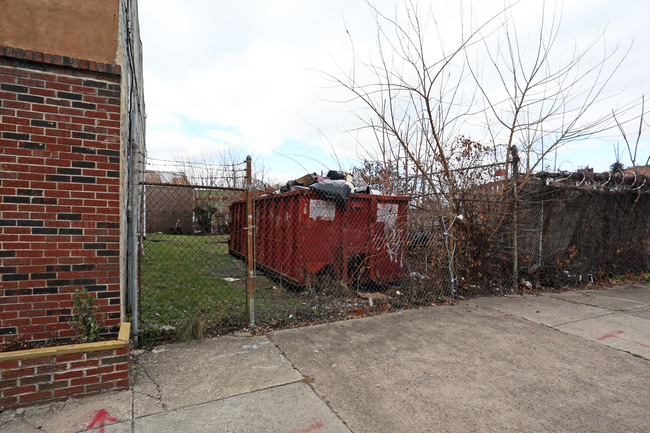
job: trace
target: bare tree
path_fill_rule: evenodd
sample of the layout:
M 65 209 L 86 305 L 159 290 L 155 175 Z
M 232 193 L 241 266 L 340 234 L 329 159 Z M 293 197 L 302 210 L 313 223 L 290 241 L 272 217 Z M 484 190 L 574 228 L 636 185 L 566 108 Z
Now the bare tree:
M 501 145 L 504 150 L 517 146 L 522 156 L 522 188 L 532 172 L 540 169 L 546 158 L 568 143 L 584 140 L 616 127 L 615 115 L 624 116 L 628 121 L 633 104 L 629 104 L 616 112 L 601 109 L 613 96 L 607 90 L 609 82 L 620 67 L 630 49 L 620 50 L 618 46 L 607 48 L 604 33 L 600 33 L 584 47 L 566 47 L 558 42 L 562 15 L 555 10 L 548 12 L 544 6 L 537 30 L 527 36 L 517 26 L 509 8 L 502 13 L 500 29 L 490 37 L 481 37 L 481 43 L 473 48 L 475 52 L 465 51 L 466 62 L 481 96 L 480 106 L 485 116 L 483 125 L 493 140 Z M 471 61 L 477 50 L 484 56 L 485 61 Z
M 648 124 L 645 120 L 645 97 L 641 97 L 641 113 L 638 119 L 638 128 L 635 132 L 636 138 L 629 139 L 625 129 L 625 125 L 617 118 L 615 112 L 612 113 L 627 149 L 631 167 L 633 166 L 634 174 L 650 177 L 650 172 L 648 169 L 648 164 L 650 164 L 650 151 L 647 156 L 639 155 L 639 146 L 644 128 L 644 124 L 647 128 Z M 615 164 L 620 164 L 620 169 L 622 169 L 620 150 L 618 144 L 614 148 L 616 161 Z
M 464 191 L 481 182 L 466 176 L 468 166 L 491 168 L 503 162 L 504 184 L 512 175 L 509 168 L 511 150 L 519 148 L 522 154 L 519 180 L 514 190 L 521 189 L 531 174 L 548 156 L 567 143 L 588 138 L 616 126 L 612 113 L 599 114 L 597 108 L 607 100 L 606 87 L 627 53 L 615 49 L 603 51 L 594 62 L 594 55 L 603 39 L 602 33 L 584 48 L 574 48 L 568 60 L 557 54 L 567 51 L 558 41 L 560 14 L 543 12 L 537 32 L 530 38 L 526 38 L 511 14 L 512 7 L 507 7 L 468 32 L 462 25 L 459 43 L 449 51 L 444 45 L 434 11 L 407 0 L 400 4 L 393 18 L 370 5 L 377 29 L 376 50 L 366 59 L 354 58 L 352 71 L 325 75 L 347 91 L 366 108 L 356 114 L 366 128 L 373 132 L 384 163 L 392 159 L 404 173 L 417 174 L 421 195 L 436 206 L 436 212 L 445 240 L 452 293 L 455 283 L 455 254 L 459 241 L 455 231 L 460 217 L 459 203 Z M 481 140 L 489 144 L 480 156 L 467 154 L 468 144 L 476 141 L 459 139 L 466 129 L 476 131 L 478 126 Z M 629 105 L 615 114 L 628 117 Z M 438 39 L 430 37 L 431 22 Z M 431 47 L 432 40 L 440 45 Z

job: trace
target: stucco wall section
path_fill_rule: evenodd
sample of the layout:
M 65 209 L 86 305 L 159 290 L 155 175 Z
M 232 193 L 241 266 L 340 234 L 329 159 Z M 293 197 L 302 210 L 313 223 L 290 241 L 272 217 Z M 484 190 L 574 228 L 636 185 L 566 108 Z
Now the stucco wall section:
M 1 21 L 0 30 L 0 44 L 12 47 L 107 63 L 122 63 L 116 60 L 119 12 L 119 0 L 0 0 Z

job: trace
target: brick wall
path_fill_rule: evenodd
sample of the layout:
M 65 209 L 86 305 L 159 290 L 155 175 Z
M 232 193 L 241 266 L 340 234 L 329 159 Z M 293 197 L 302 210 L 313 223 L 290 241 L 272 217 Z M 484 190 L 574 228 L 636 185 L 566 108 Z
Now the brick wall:
M 40 349 L 0 353 L 0 412 L 3 410 L 70 398 L 88 396 L 111 390 L 127 389 L 129 385 L 129 357 L 128 336 L 130 327 L 125 323 L 117 340 Z
M 75 291 L 84 288 L 95 295 L 105 317 L 105 334 L 116 334 L 120 321 L 119 246 L 120 194 L 120 67 L 15 49 L 0 46 L 0 344 L 19 338 L 35 341 L 53 338 L 68 338 L 74 335 L 67 322 L 71 311 Z

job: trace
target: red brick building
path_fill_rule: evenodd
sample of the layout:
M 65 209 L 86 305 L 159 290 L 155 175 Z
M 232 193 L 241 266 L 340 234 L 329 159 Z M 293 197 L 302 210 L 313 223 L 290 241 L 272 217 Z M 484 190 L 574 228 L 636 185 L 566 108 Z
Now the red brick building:
M 0 28 L 0 345 L 20 338 L 31 342 L 75 337 L 68 323 L 76 291 L 85 289 L 96 297 L 104 322 L 103 335 L 115 336 L 127 313 L 128 266 L 127 234 L 130 229 L 127 209 L 131 203 L 130 186 L 138 183 L 144 149 L 144 110 L 141 69 L 141 49 L 137 19 L 137 3 L 133 0 L 89 0 L 82 2 L 70 0 L 0 0 L 3 16 Z
M 644 176 L 650 178 L 650 165 L 640 165 L 638 166 L 634 166 L 623 169 L 623 171 L 624 175 L 629 176 Z

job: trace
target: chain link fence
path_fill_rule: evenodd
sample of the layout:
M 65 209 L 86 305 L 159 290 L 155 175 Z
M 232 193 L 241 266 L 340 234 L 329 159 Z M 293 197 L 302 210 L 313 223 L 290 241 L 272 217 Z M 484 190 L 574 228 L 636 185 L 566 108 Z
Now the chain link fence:
M 191 185 L 192 178 L 182 171 L 147 171 L 143 189 L 143 234 L 140 245 L 139 307 L 140 337 L 144 344 L 160 339 L 176 338 L 185 339 L 196 336 L 237 329 L 245 326 L 245 294 L 241 282 L 245 274 L 245 264 L 228 254 L 228 223 L 230 202 L 245 194 L 245 167 L 243 163 L 237 167 L 230 166 L 228 179 L 233 186 Z
M 165 183 L 150 173 L 144 189 L 146 236 L 141 243 L 140 316 L 143 339 L 176 337 L 197 334 L 212 335 L 251 325 L 263 329 L 301 325 L 369 315 L 411 307 L 432 305 L 474 295 L 497 295 L 524 290 L 543 290 L 587 283 L 607 275 L 645 271 L 648 264 L 649 204 L 646 178 L 612 180 L 612 176 L 586 180 L 586 174 L 548 173 L 512 180 L 501 179 L 457 190 L 455 206 L 418 195 L 384 195 L 339 172 L 331 172 L 328 179 L 313 174 L 290 182 L 274 193 L 259 190 L 242 164 L 236 187 L 208 187 L 192 184 L 181 174 Z
M 616 176 L 610 174 L 596 175 L 582 173 L 542 174 L 524 188 L 532 198 L 530 214 L 541 238 L 533 240 L 519 254 L 529 254 L 534 258 L 532 266 L 521 265 L 522 279 L 538 284 L 543 287 L 563 287 L 591 283 L 612 275 L 648 272 L 650 252 L 650 204 L 647 178 Z M 528 251 L 539 249 L 536 257 Z

